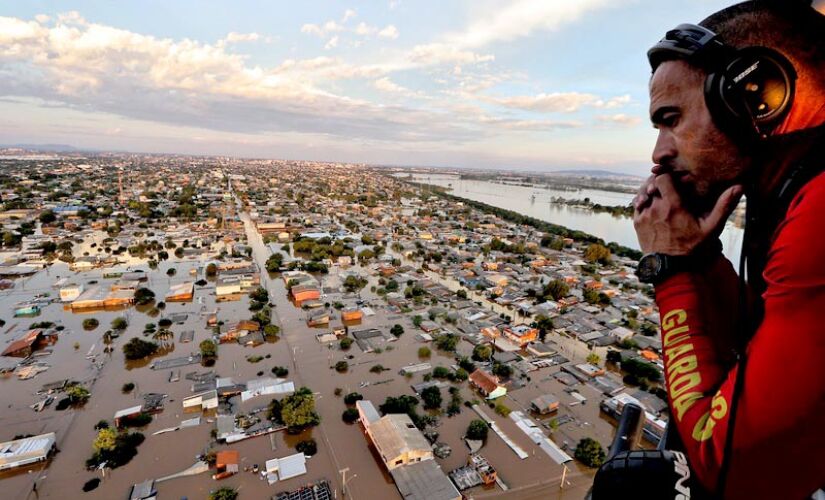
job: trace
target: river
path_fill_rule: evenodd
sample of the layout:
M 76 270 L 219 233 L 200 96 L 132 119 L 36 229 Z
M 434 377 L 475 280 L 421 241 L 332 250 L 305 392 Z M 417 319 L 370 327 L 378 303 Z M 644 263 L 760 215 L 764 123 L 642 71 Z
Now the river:
M 552 202 L 553 198 L 573 199 L 578 200 L 588 198 L 595 203 L 614 206 L 630 204 L 633 194 L 590 189 L 574 190 L 560 190 L 543 187 L 530 187 L 484 181 L 462 179 L 456 175 L 434 174 L 417 174 L 412 177 L 413 182 L 448 188 L 453 195 L 513 211 L 572 229 L 583 231 L 603 239 L 607 242 L 614 241 L 621 245 L 635 249 L 640 249 L 631 218 L 622 216 L 614 216 L 608 213 L 597 213 L 590 210 Z M 724 254 L 734 263 L 738 263 L 742 239 L 743 230 L 728 222 L 721 236 Z M 403 174 L 399 174 L 401 178 L 408 178 Z

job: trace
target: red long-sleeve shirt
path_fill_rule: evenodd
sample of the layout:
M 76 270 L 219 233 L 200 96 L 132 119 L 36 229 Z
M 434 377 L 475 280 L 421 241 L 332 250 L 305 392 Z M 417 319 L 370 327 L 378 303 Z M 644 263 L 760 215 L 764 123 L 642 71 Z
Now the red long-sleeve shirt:
M 763 294 L 764 316 L 748 346 L 743 392 L 738 403 L 734 440 L 725 496 L 735 498 L 805 498 L 825 484 L 825 309 L 825 172 L 808 182 L 793 199 L 785 217 L 775 231 L 763 274 L 767 287 Z M 738 279 L 729 261 L 721 256 L 706 271 L 677 273 L 656 287 L 656 297 L 662 320 L 662 347 L 672 420 L 684 443 L 692 469 L 705 487 L 714 492 L 723 457 L 737 367 L 730 368 L 728 352 L 737 331 Z

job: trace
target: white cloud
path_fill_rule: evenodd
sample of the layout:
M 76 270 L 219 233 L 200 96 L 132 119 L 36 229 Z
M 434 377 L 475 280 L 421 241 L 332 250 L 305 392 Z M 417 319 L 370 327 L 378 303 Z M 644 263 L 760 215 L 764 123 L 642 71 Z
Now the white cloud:
M 405 94 L 410 93 L 410 90 L 393 82 L 387 77 L 383 77 L 373 82 L 373 86 L 377 89 L 383 92 Z
M 506 107 L 539 112 L 550 112 L 573 113 L 586 106 L 597 108 L 614 108 L 630 102 L 630 95 L 622 96 L 605 100 L 594 94 L 574 92 L 556 92 L 554 93 L 542 93 L 531 96 L 518 96 L 498 97 L 480 96 L 483 100 Z
M 402 1 L 400 0 L 390 0 L 389 4 L 388 5 L 389 9 L 392 10 L 396 9 L 397 7 L 401 5 Z
M 339 39 L 338 35 L 331 37 L 324 46 L 324 50 L 329 50 L 336 47 L 338 43 Z
M 324 37 L 324 32 L 321 27 L 315 24 L 304 24 L 301 28 L 301 32 L 306 34 L 315 35 L 320 37 Z
M 609 6 L 616 6 L 621 2 L 606 0 L 578 0 L 574 2 L 563 0 L 520 0 L 503 7 L 497 3 L 492 3 L 490 8 L 483 10 L 465 30 L 448 36 L 447 41 L 463 48 L 478 48 L 497 41 L 507 41 L 527 36 L 536 31 L 553 31 L 578 20 L 588 12 Z
M 411 62 L 424 65 L 434 65 L 447 63 L 452 64 L 465 64 L 487 62 L 492 61 L 496 58 L 490 54 L 478 54 L 474 52 L 466 50 L 462 50 L 455 46 L 442 43 L 430 43 L 432 44 L 417 45 L 409 52 L 408 58 Z
M 615 114 L 613 115 L 600 115 L 596 117 L 597 122 L 605 124 L 614 124 L 626 126 L 635 126 L 641 122 L 641 118 L 637 116 L 631 116 L 624 114 Z
M 377 28 L 373 26 L 370 26 L 363 22 L 360 22 L 356 27 L 354 31 L 357 35 L 364 36 L 371 36 L 377 32 Z
M 399 35 L 398 29 L 393 25 L 388 25 L 377 33 L 379 37 L 393 39 L 397 39 Z
M 344 14 L 342 18 L 341 23 L 345 23 L 350 19 L 355 18 L 357 15 L 356 11 L 352 9 L 347 9 Z
M 257 33 L 241 33 L 231 32 L 226 35 L 225 41 L 229 43 L 248 42 L 256 41 L 260 39 L 260 35 Z

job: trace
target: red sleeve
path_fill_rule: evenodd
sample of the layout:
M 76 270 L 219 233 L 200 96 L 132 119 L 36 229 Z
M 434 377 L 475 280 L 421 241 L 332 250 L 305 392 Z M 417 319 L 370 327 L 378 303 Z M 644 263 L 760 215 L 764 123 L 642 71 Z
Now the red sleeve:
M 764 318 L 748 347 L 743 392 L 738 403 L 733 450 L 727 485 L 727 495 L 739 498 L 804 498 L 825 484 L 825 462 L 820 457 L 825 445 L 825 332 L 822 316 L 825 312 L 825 201 L 825 177 L 825 173 L 807 184 L 794 199 L 785 219 L 777 230 L 764 273 L 767 288 L 763 296 L 765 307 Z M 732 335 L 737 308 L 721 295 L 736 293 L 730 282 L 737 279 L 728 261 L 720 259 L 705 273 L 680 273 L 657 286 L 656 297 L 662 320 L 662 345 L 671 416 L 685 445 L 692 468 L 704 486 L 714 491 L 723 456 L 737 365 L 728 371 L 723 345 Z

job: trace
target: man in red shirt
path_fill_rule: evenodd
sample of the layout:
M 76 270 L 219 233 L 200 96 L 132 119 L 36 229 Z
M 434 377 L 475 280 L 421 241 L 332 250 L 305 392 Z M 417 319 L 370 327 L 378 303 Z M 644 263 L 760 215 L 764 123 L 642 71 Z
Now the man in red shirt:
M 641 280 L 654 284 L 661 318 L 663 354 L 671 420 L 681 439 L 691 469 L 705 489 L 727 498 L 807 498 L 825 483 L 825 194 L 825 17 L 806 4 L 759 1 L 736 5 L 711 16 L 700 25 L 679 25 L 648 53 L 653 72 L 650 84 L 650 117 L 659 134 L 653 153 L 653 172 L 634 200 L 634 223 L 644 256 L 637 271 Z M 720 250 L 718 236 L 742 194 L 747 198 L 748 210 L 740 273 L 747 277 L 740 279 Z

